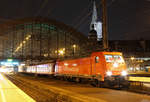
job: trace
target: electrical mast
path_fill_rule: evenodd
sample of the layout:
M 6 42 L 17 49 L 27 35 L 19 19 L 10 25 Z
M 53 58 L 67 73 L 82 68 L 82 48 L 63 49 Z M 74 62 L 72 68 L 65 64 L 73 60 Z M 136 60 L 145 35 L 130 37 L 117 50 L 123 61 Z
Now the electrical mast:
M 106 0 L 102 0 L 102 30 L 103 44 L 103 48 L 106 52 L 108 49 L 108 37 L 107 24 L 107 11 Z

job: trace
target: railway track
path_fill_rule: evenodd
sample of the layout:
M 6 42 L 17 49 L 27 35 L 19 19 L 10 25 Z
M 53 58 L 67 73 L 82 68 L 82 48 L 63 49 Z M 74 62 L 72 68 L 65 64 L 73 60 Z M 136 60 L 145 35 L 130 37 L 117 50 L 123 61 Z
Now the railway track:
M 45 80 L 42 80 L 38 78 L 26 76 L 25 77 L 16 75 L 7 75 L 7 76 L 12 82 L 15 81 L 14 84 L 15 84 L 27 93 L 28 94 L 33 97 L 38 102 L 107 102 L 100 99 L 89 97 L 75 93 L 73 91 L 73 93 L 69 91 L 61 89 L 61 88 L 54 87 L 49 85 L 48 79 L 43 78 L 41 78 Z M 32 96 L 32 95 L 29 91 L 29 94 L 28 91 L 26 92 L 26 89 L 23 89 L 24 85 L 20 86 L 19 84 L 18 86 L 18 79 L 20 83 L 25 83 L 26 87 L 31 90 L 33 94 L 35 92 L 37 93 Z M 42 98 L 41 96 L 42 94 Z M 42 100 L 43 99 L 45 100 Z
M 41 100 L 41 97 L 43 97 L 43 99 L 48 99 L 46 100 L 38 101 L 41 102 L 50 102 L 48 101 L 47 100 L 50 100 L 48 97 L 57 97 L 57 95 L 52 96 L 52 92 L 49 92 L 51 91 L 45 89 L 45 88 L 41 86 L 41 89 L 40 86 L 35 85 L 34 81 L 49 86 L 53 85 L 52 86 L 60 87 L 66 90 L 66 88 L 67 90 L 69 86 L 71 90 L 71 88 L 76 88 L 79 89 L 79 93 L 81 93 L 80 88 L 82 91 L 82 88 L 94 90 L 96 89 L 93 87 L 89 84 L 83 84 L 71 82 L 66 81 L 58 80 L 51 78 L 43 76 L 42 77 L 38 76 L 40 77 L 35 77 L 28 75 L 20 74 L 22 75 L 16 75 L 14 76 L 10 75 L 6 77 L 9 77 L 12 81 L 16 81 L 14 83 L 18 84 L 18 83 L 22 85 L 21 87 L 29 87 L 27 88 L 33 91 L 30 93 L 29 91 L 29 95 L 35 99 L 36 101 L 40 97 Z M 119 90 L 120 92 L 139 93 L 142 95 L 146 94 L 150 94 L 149 91 L 146 91 L 142 90 L 142 88 L 137 87 L 137 84 L 134 88 L 134 86 L 130 87 L 131 88 L 127 90 L 121 89 L 123 90 Z M 102 88 L 95 88 L 98 90 L 109 90 L 109 89 L 105 88 L 104 89 Z M 59 100 L 66 100 L 63 102 L 72 102 L 65 99 L 60 99 L 59 97 Z M 56 100 L 52 99 L 55 100 L 51 102 L 59 102 L 57 98 L 54 99 Z M 43 96 L 37 96 L 36 97 L 35 92 L 36 94 L 40 94 L 39 93 Z M 33 97 L 31 93 L 34 93 L 34 95 L 33 94 Z M 26 89 L 24 89 L 25 91 L 26 93 Z M 115 89 L 113 89 L 115 91 L 115 90 L 118 91 Z M 30 82 L 32 82 L 33 80 L 33 83 Z M 49 94 L 50 96 L 47 95 Z M 64 101 L 59 101 L 62 102 Z M 77 89 L 73 89 L 75 90 Z M 110 89 L 111 90 L 113 90 L 111 89 Z M 86 91 L 85 92 L 86 94 Z M 95 91 L 94 92 L 95 94 Z
M 150 95 L 150 88 L 147 88 L 143 86 L 143 81 L 142 83 L 138 82 L 134 82 L 132 81 L 131 80 L 130 85 L 128 89 L 126 88 L 121 88 L 123 89 L 117 88 L 118 89 L 114 88 L 111 88 L 109 89 L 120 90 L 132 92 L 144 94 L 146 94 Z M 44 76 L 36 78 L 31 75 L 32 76 L 28 76 L 28 73 L 26 76 L 26 73 L 24 77 L 24 74 L 20 74 L 21 76 L 25 78 L 26 77 L 32 80 L 38 81 L 37 80 L 41 82 L 42 83 L 49 85 L 51 82 L 51 81 L 55 81 L 57 79 L 51 78 L 53 77 L 50 78 L 46 76 L 45 78 L 45 76 L 43 77 Z M 86 83 L 82 83 L 70 82 L 69 85 L 75 85 L 79 84 L 84 87 L 84 86 L 86 87 L 89 86 L 87 87 L 91 86 L 91 84 L 84 82 Z M 62 80 L 65 82 L 67 81 Z M 65 84 L 68 84 L 68 80 L 67 83 Z
M 10 80 L 21 89 L 34 99 L 37 101 L 35 102 L 69 102 L 65 99 L 61 98 L 58 97 L 58 95 L 50 91 L 40 87 L 37 85 L 32 84 L 24 80 L 22 80 L 22 78 L 11 76 L 13 75 L 6 75 L 9 80 Z

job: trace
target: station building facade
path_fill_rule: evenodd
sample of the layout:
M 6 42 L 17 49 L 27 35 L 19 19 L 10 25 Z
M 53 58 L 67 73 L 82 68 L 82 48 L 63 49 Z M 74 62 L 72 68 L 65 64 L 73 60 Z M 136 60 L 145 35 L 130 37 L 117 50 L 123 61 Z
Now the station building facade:
M 38 17 L 40 18 L 30 18 L 13 20 L 6 23 L 0 25 L 0 32 L 2 36 L 7 39 L 3 45 L 3 52 L 1 56 L 3 56 L 7 58 L 10 57 L 26 59 L 40 59 L 38 60 L 47 59 L 66 58 L 84 56 L 87 54 L 86 51 L 87 46 L 86 45 L 87 41 L 87 37 L 82 34 L 71 27 L 68 26 L 62 23 L 57 21 Z

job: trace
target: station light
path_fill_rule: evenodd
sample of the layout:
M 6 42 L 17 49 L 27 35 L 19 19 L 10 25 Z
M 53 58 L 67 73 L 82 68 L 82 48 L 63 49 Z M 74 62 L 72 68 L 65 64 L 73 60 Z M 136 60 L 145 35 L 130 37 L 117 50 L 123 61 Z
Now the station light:
M 65 51 L 65 48 L 64 48 L 61 50 Z
M 29 40 L 29 37 L 26 37 L 26 40 Z
M 20 43 L 20 47 L 22 47 L 22 45 L 24 44 Z
M 78 65 L 74 63 L 73 65 L 72 63 L 72 66 L 76 66 Z
M 55 50 L 56 55 L 57 54 L 57 50 Z
M 118 63 L 114 63 L 113 66 L 114 67 L 118 67 Z
M 23 63 L 19 65 L 24 66 L 26 65 Z
M 14 60 L 12 59 L 7 59 L 8 62 L 12 62 Z
M 131 56 L 131 60 L 134 60 L 136 58 L 132 57 Z
M 127 71 L 123 71 L 121 72 L 122 76 L 126 76 L 128 74 Z
M 134 68 L 132 67 L 128 68 L 132 71 Z
M 58 51 L 59 53 L 59 55 L 64 55 L 65 53 L 66 52 L 62 49 Z
M 27 41 L 23 41 L 24 45 L 26 42 Z
M 25 44 L 31 37 L 31 35 L 28 35 L 19 45 L 16 49 L 15 52 L 19 52 L 17 51 L 21 49 L 19 48 L 22 48 L 23 44 Z
M 111 76 L 112 74 L 112 72 L 110 71 L 108 71 L 106 72 L 107 76 Z
M 65 67 L 66 66 L 70 65 L 68 63 L 64 63 Z
M 140 63 L 141 61 L 141 63 L 145 61 L 141 60 Z
M 137 66 L 136 70 L 140 70 L 139 66 L 138 68 Z
M 64 53 L 63 49 L 62 51 L 61 49 L 59 52 L 60 55 L 63 55 Z
M 76 48 L 76 45 L 74 43 L 73 48 Z
M 44 57 L 48 57 L 48 54 L 44 54 Z

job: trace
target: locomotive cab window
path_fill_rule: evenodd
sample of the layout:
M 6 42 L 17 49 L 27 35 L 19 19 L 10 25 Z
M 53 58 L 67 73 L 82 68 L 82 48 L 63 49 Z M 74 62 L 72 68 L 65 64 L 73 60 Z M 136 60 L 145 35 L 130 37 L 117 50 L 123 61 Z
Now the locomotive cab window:
M 111 55 L 105 55 L 106 62 L 113 62 L 113 56 Z
M 114 57 L 115 61 L 120 62 L 124 62 L 123 58 L 121 57 L 123 56 L 118 55 L 114 55 Z
M 123 56 L 117 55 L 105 55 L 106 62 L 111 62 L 109 63 L 114 62 L 124 62 L 123 58 L 121 57 Z
M 99 57 L 97 55 L 95 58 L 95 62 L 98 63 L 99 63 Z

